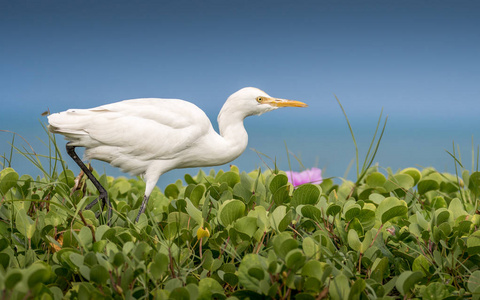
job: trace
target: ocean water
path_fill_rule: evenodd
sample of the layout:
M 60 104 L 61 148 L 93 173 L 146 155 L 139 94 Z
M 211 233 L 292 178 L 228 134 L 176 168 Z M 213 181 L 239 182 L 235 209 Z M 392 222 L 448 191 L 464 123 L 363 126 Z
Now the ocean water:
M 248 172 L 258 168 L 264 170 L 274 167 L 274 161 L 280 169 L 300 171 L 306 168 L 317 167 L 323 169 L 323 177 L 335 177 L 338 182 L 344 177 L 352 180 L 356 178 L 355 163 L 351 165 L 355 157 L 355 148 L 346 121 L 340 113 L 333 116 L 321 115 L 317 118 L 295 118 L 285 113 L 266 116 L 248 118 L 244 123 L 249 134 L 249 143 L 247 149 L 239 158 L 229 164 L 213 168 L 227 170 L 230 164 L 238 166 L 240 170 Z M 478 130 L 474 119 L 455 118 L 451 119 L 438 118 L 410 119 L 391 114 L 374 163 L 379 165 L 381 171 L 386 172 L 386 168 L 390 168 L 394 171 L 408 167 L 434 167 L 440 171 L 455 172 L 454 161 L 446 151 L 452 152 L 453 141 L 459 147 L 464 165 L 469 169 L 472 164 L 472 137 L 475 150 L 480 140 L 475 134 Z M 2 128 L 16 132 L 24 137 L 28 144 L 17 136 L 14 143 L 17 148 L 30 150 L 30 146 L 39 154 L 48 155 L 47 136 L 40 122 L 47 122 L 45 117 L 18 119 L 12 117 L 6 122 L 3 118 Z M 361 167 L 377 124 L 378 115 L 369 118 L 359 117 L 350 119 L 358 146 Z M 11 165 L 20 174 L 40 175 L 41 173 L 32 163 L 14 150 Z M 198 168 L 174 170 L 162 175 L 157 185 L 162 189 L 179 179 L 183 179 L 185 174 L 196 175 Z M 0 155 L 10 158 L 12 134 L 7 132 L 0 132 Z M 105 173 L 112 176 L 129 176 L 103 162 L 93 161 L 93 167 L 101 174 Z M 66 153 L 64 149 L 65 141 L 62 137 L 57 135 L 57 141 L 67 165 L 77 174 L 79 169 Z M 46 159 L 41 159 L 45 166 L 49 166 Z M 202 168 L 207 172 L 212 168 Z M 351 164 L 350 172 L 345 173 Z M 257 151 L 266 155 L 259 155 Z

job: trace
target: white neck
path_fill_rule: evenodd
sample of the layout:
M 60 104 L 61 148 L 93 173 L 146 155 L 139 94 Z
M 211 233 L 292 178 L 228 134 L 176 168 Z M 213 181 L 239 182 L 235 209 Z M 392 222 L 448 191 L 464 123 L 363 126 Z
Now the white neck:
M 237 111 L 226 103 L 222 108 L 219 114 L 217 119 L 219 128 L 220 135 L 223 140 L 222 147 L 220 147 L 222 152 L 221 156 L 227 156 L 230 161 L 236 158 L 241 155 L 246 148 L 248 141 L 248 135 L 246 131 L 243 123 L 245 115 Z

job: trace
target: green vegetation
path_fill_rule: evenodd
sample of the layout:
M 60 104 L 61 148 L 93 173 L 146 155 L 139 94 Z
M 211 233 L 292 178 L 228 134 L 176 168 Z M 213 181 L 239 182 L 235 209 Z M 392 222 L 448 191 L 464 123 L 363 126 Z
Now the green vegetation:
M 338 185 L 330 178 L 319 185 L 306 184 L 294 189 L 283 172 L 274 170 L 241 172 L 234 166 L 229 170 L 185 176 L 186 186 L 180 180 L 168 186 L 162 194 L 157 188 L 152 195 L 147 211 L 136 225 L 133 221 L 142 199 L 144 184 L 142 180 L 99 176 L 100 182 L 107 188 L 114 207 L 114 214 L 111 226 L 106 225 L 103 214 L 99 222 L 92 211 L 82 211 L 83 207 L 96 197 L 97 191 L 84 176 L 76 176 L 53 151 L 62 171 L 59 175 L 53 171 L 35 179 L 28 175 L 19 176 L 13 169 L 6 167 L 0 173 L 0 287 L 2 298 L 23 299 L 101 298 L 130 299 L 134 298 L 221 299 L 229 297 L 259 299 L 268 296 L 281 299 L 379 299 L 420 297 L 424 299 L 480 298 L 480 234 L 476 231 L 480 223 L 480 217 L 477 213 L 480 190 L 480 171 L 466 171 L 458 160 L 460 176 L 437 172 L 431 168 L 422 169 L 408 168 L 395 173 L 388 169 L 383 172 L 376 166 L 368 168 L 357 183 L 346 181 Z M 40 160 L 31 159 L 43 170 Z
M 480 299 L 480 219 L 478 203 L 480 196 L 480 173 L 478 169 L 478 154 L 472 148 L 472 165 L 470 171 L 465 168 L 458 153 L 449 153 L 456 168 L 456 174 L 441 173 L 432 168 L 407 168 L 396 172 L 372 165 L 385 127 L 384 123 L 378 142 L 374 142 L 381 122 L 380 118 L 364 163 L 360 169 L 356 144 L 356 181 L 326 179 L 319 185 L 305 184 L 295 188 L 289 183 L 286 174 L 276 168 L 263 171 L 241 172 L 235 165 L 226 171 L 201 171 L 195 176 L 185 175 L 185 184 L 180 180 L 166 187 L 163 194 L 157 187 L 152 193 L 147 210 L 137 223 L 133 223 L 143 198 L 144 183 L 141 179 L 114 178 L 94 173 L 107 190 L 114 209 L 113 218 L 109 226 L 103 212 L 97 220 L 98 203 L 91 211 L 82 209 L 99 194 L 82 173 L 77 175 L 68 169 L 58 150 L 54 137 L 49 135 L 49 154 L 44 156 L 13 146 L 10 153 L 4 154 L 0 179 L 0 298 L 21 299 L 169 299 L 262 299 L 270 297 L 278 299 Z M 42 171 L 42 176 L 19 175 L 9 166 L 15 149 Z

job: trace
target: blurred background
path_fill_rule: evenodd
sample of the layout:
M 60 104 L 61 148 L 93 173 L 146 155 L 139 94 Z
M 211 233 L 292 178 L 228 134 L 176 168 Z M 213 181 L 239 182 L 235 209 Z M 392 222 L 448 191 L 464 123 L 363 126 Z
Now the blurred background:
M 50 0 L 36 1 L 2 1 L 0 5 L 0 129 L 13 131 L 23 136 L 39 154 L 48 154 L 47 136 L 42 126 L 46 121 L 43 111 L 57 112 L 72 108 L 88 108 L 126 99 L 146 97 L 177 98 L 191 101 L 204 110 L 217 128 L 216 116 L 227 97 L 242 87 L 255 86 L 276 97 L 299 100 L 309 104 L 308 109 L 284 108 L 261 116 L 246 118 L 245 125 L 249 134 L 249 145 L 244 154 L 232 163 L 245 170 L 273 168 L 273 159 L 281 169 L 303 170 L 296 156 L 305 168 L 320 167 L 326 176 L 343 177 L 356 152 L 344 117 L 334 95 L 342 102 L 354 130 L 362 162 L 370 143 L 382 108 L 389 121 L 375 162 L 385 168 L 397 169 L 414 166 L 432 166 L 441 171 L 455 172 L 454 161 L 445 150 L 452 151 L 452 141 L 459 145 L 465 166 L 472 166 L 472 145 L 476 149 L 480 140 L 480 2 L 463 0 L 449 1 L 384 0 L 372 1 L 291 1 L 274 0 L 216 1 L 131 1 L 121 0 L 87 1 Z M 14 152 L 11 166 L 21 174 L 40 175 L 39 171 L 26 159 Z M 187 173 L 196 174 L 197 170 L 175 170 L 161 177 L 158 186 L 164 187 Z M 0 132 L 0 155 L 10 157 L 12 133 Z M 103 163 L 93 162 L 99 172 L 120 177 L 121 172 Z M 65 161 L 75 172 L 79 170 L 72 160 L 63 152 Z M 14 145 L 21 148 L 29 146 L 17 136 Z M 65 141 L 57 135 L 58 143 L 63 151 Z M 354 179 L 354 166 L 346 177 Z M 271 157 L 260 157 L 252 148 Z

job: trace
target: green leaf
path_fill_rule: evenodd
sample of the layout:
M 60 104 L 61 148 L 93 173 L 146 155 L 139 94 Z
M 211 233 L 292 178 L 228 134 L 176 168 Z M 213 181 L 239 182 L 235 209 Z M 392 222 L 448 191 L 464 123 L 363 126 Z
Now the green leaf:
M 177 287 L 172 290 L 168 298 L 170 299 L 179 300 L 190 300 L 190 294 L 188 290 L 184 287 Z
M 278 190 L 283 187 L 287 186 L 288 182 L 288 178 L 286 175 L 282 174 L 276 174 L 278 175 L 274 175 L 274 176 L 270 183 L 269 188 L 270 192 L 273 194 Z
M 287 207 L 285 206 L 278 206 L 273 212 L 270 216 L 269 220 L 272 227 L 273 228 L 277 231 L 281 232 L 285 230 L 291 222 L 292 220 L 292 216 L 290 211 L 288 210 L 287 212 Z
M 224 290 L 222 286 L 215 280 L 207 277 L 200 280 L 199 285 L 198 283 L 199 289 L 198 300 L 209 300 L 213 298 L 218 298 L 218 295 L 224 295 Z
M 359 238 L 358 234 L 355 230 L 351 229 L 348 232 L 348 238 L 347 236 L 348 242 L 348 244 L 353 250 L 361 252 L 362 244 Z
M 17 269 L 10 269 L 5 278 L 5 285 L 6 289 L 11 290 L 13 290 L 18 283 L 23 279 L 23 276 L 21 270 Z
M 416 258 L 415 259 L 412 266 L 412 271 L 418 271 L 424 274 L 422 275 L 425 276 L 426 276 L 430 274 L 429 267 L 430 269 L 431 264 L 425 256 L 421 255 Z
M 253 277 L 257 279 L 258 280 L 263 280 L 265 276 L 265 273 L 263 269 L 256 267 L 251 267 L 248 271 L 248 275 Z
M 471 255 L 479 254 L 480 252 L 480 231 L 476 231 L 469 236 L 468 236 L 467 240 L 467 244 L 468 254 Z
M 120 194 L 124 194 L 131 190 L 132 186 L 131 186 L 130 182 L 128 182 L 126 178 L 122 178 L 122 177 L 117 179 L 112 188 L 114 189 L 118 189 L 118 190 Z
M 0 264 L 5 270 L 9 267 L 10 263 L 10 255 L 6 253 L 1 253 L 0 251 Z
M 300 186 L 294 191 L 292 200 L 291 204 L 294 208 L 295 207 L 299 205 L 305 205 L 309 204 L 314 205 L 318 202 L 321 191 L 319 186 L 317 185 L 309 184 L 305 184 Z
M 104 266 L 100 265 L 96 265 L 92 267 L 90 271 L 90 280 L 100 285 L 101 285 L 105 284 L 110 277 L 109 278 L 109 274 L 107 270 Z
M 437 190 L 439 189 L 440 185 L 436 180 L 428 179 L 423 179 L 419 181 L 417 186 L 419 194 L 423 195 L 424 194 L 428 192 L 428 191 Z
M 177 199 L 179 195 L 180 192 L 177 186 L 178 185 L 173 184 L 169 184 L 165 189 L 164 193 L 167 198 L 172 199 Z
M 27 284 L 30 289 L 32 289 L 38 285 L 38 284 L 45 283 L 49 280 L 51 273 L 49 269 L 44 265 L 40 263 L 35 263 L 27 269 L 26 270 L 25 275 L 27 278 Z
M 447 209 L 453 213 L 453 219 L 456 220 L 460 217 L 463 216 L 468 215 L 467 211 L 465 211 L 464 206 L 460 199 L 458 198 L 456 198 L 452 199 Z
M 333 203 L 329 205 L 326 211 L 326 214 L 330 216 L 334 216 L 340 213 L 342 208 L 340 205 Z
M 299 212 L 303 217 L 311 219 L 315 221 L 319 222 L 323 219 L 321 213 L 321 212 L 317 207 L 310 205 L 301 205 L 297 207 L 297 212 Z
M 317 279 L 321 282 L 323 281 L 323 277 L 325 268 L 327 265 L 326 263 L 315 260 L 311 260 L 306 263 L 305 264 L 302 268 L 301 274 L 304 276 L 309 277 L 313 277 Z
M 19 210 L 18 209 L 16 216 L 16 226 L 18 231 L 24 236 L 29 239 L 33 237 L 36 228 L 35 223 L 27 214 L 23 208 Z
M 205 194 L 206 189 L 204 185 L 202 184 L 198 184 L 200 185 L 196 185 L 194 189 L 193 189 L 188 197 L 194 205 L 194 206 L 198 207 Z
M 220 207 L 218 211 L 218 219 L 221 225 L 225 226 L 226 227 L 241 217 L 244 216 L 245 210 L 245 205 L 242 201 L 238 200 L 226 200 Z
M 421 292 L 421 296 L 423 300 L 433 300 L 446 299 L 450 294 L 448 290 L 447 289 L 445 284 L 440 282 L 432 282 Z
M 414 180 L 414 185 L 418 185 L 417 184 L 420 180 L 422 178 L 422 174 L 421 173 L 418 169 L 410 167 L 411 168 L 406 168 L 401 171 L 400 170 L 400 174 L 407 174 L 411 176 Z
M 198 225 L 203 226 L 203 224 L 204 220 L 202 215 L 202 211 L 197 208 L 192 202 L 189 198 L 187 198 L 185 199 L 187 203 L 186 208 L 185 208 L 188 214 Z
M 383 187 L 384 183 L 385 185 L 386 180 L 385 176 L 382 173 L 378 172 L 372 172 L 367 176 L 365 180 L 368 186 L 373 187 Z
M 360 299 L 361 293 L 365 290 L 366 286 L 366 281 L 360 278 L 355 281 L 350 290 L 350 292 L 348 298 L 349 300 L 353 300 Z
M 260 268 L 264 270 L 266 269 L 266 258 L 260 256 L 256 254 L 246 254 L 241 261 L 238 268 L 238 272 L 239 284 L 248 290 L 259 292 L 260 290 L 260 284 L 261 280 L 258 279 L 258 273 L 255 277 L 250 275 L 248 271 L 252 268 Z M 269 277 L 265 270 L 263 278 Z
M 376 259 L 372 266 L 372 272 L 370 278 L 371 278 L 377 281 L 378 283 L 382 284 L 383 282 L 384 276 L 389 266 L 387 257 L 382 257 L 384 258 L 376 258 Z
M 349 280 L 343 273 L 339 275 L 338 275 L 334 278 L 330 284 L 329 289 L 329 294 L 332 300 L 343 300 L 348 299 L 348 296 L 350 292 Z
M 240 182 L 240 175 L 237 173 L 232 171 L 228 171 L 221 175 L 217 180 L 218 183 L 227 183 L 229 187 L 233 188 L 236 184 Z
M 288 269 L 295 270 L 295 271 L 301 268 L 305 263 L 306 258 L 303 252 L 299 249 L 295 249 L 293 250 L 288 252 L 285 259 L 286 265 Z
M 84 265 L 84 256 L 79 254 L 75 252 L 70 252 L 68 256 L 69 261 L 73 264 L 78 268 Z
M 467 286 L 469 291 L 473 293 L 474 292 L 480 287 L 480 270 L 475 270 L 470 276 L 467 281 L 468 285 Z
M 247 234 L 250 238 L 252 238 L 258 228 L 257 223 L 257 219 L 253 217 L 242 217 L 235 222 L 234 227 L 237 231 Z
M 284 259 L 288 253 L 289 252 L 294 249 L 298 249 L 298 242 L 291 237 L 289 233 L 285 232 L 284 232 L 275 236 L 273 240 L 273 247 L 276 254 L 282 259 Z
M 344 206 L 343 211 L 344 209 L 345 217 L 345 221 L 348 222 L 349 222 L 354 218 L 358 216 L 361 210 L 361 209 L 360 205 L 356 204 L 351 204 L 347 206 L 348 201 Z
M 416 271 L 417 272 L 408 271 L 404 271 L 398 278 L 395 285 L 398 291 L 404 296 L 410 293 L 410 292 L 414 287 L 414 285 L 418 282 L 424 277 L 422 272 Z
M 154 258 L 152 263 L 149 266 L 149 274 L 151 274 L 154 280 L 160 280 L 164 275 L 167 270 L 169 262 L 168 256 L 162 253 L 157 253 Z
M 468 183 L 468 188 L 473 192 L 479 194 L 480 192 L 480 172 L 474 172 L 470 175 Z
M 389 192 L 401 189 L 402 191 L 404 190 L 408 190 L 413 187 L 415 182 L 413 178 L 410 175 L 406 174 L 396 174 L 389 178 L 387 182 L 385 183 L 384 187 L 387 192 Z
M 393 197 L 388 197 L 383 200 L 379 205 L 376 211 L 376 216 L 383 224 L 392 219 L 396 217 L 405 216 L 408 210 L 406 202 L 397 198 Z
M 302 248 L 305 254 L 308 258 L 315 258 L 319 257 L 320 250 L 320 246 L 312 237 L 308 236 L 304 238 L 302 244 Z
M 125 258 L 124 254 L 121 252 L 117 252 L 113 257 L 112 265 L 117 268 L 123 265 L 125 262 L 126 261 Z
M 19 178 L 18 172 L 17 174 L 14 170 L 15 169 L 9 168 L 4 168 L 0 173 L 0 192 L 3 196 L 4 195 L 8 192 L 9 189 L 17 185 L 17 182 Z

